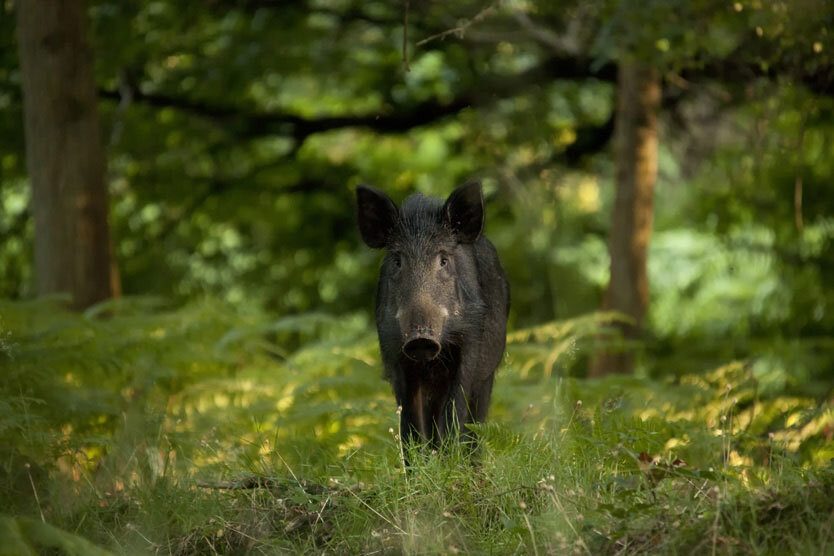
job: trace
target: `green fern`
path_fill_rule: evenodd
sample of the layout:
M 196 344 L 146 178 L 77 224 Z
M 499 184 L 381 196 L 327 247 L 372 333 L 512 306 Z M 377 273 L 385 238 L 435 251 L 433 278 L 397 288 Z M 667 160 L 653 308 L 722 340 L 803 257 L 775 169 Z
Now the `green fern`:
M 68 556 L 108 556 L 113 553 L 96 546 L 83 538 L 43 522 L 31 518 L 21 517 L 15 518 L 0 515 L 0 537 L 3 541 L 0 545 L 0 556 L 21 556 L 42 554 L 45 549 L 59 550 Z

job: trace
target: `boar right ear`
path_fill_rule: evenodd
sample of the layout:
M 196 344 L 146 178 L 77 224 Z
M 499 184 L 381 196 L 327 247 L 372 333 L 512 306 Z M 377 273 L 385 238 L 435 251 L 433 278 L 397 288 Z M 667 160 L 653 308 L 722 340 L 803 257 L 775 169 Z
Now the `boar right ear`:
M 380 248 L 385 247 L 398 215 L 398 210 L 395 204 L 385 193 L 367 185 L 359 185 L 356 190 L 358 222 L 362 238 L 367 245 L 372 248 Z
M 484 204 L 481 185 L 479 181 L 470 181 L 456 189 L 449 197 L 444 206 L 447 218 L 460 243 L 474 243 L 479 237 L 482 231 L 484 223 Z

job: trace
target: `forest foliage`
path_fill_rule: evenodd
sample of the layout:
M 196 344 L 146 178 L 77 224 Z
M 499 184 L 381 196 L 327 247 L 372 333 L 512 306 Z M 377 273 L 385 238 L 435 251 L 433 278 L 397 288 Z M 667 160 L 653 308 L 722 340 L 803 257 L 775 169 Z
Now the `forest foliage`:
M 0 4 L 0 383 L 0 537 L 11 539 L 0 554 L 114 552 L 210 553 L 243 551 L 548 553 L 721 552 L 825 553 L 834 542 L 834 412 L 834 34 L 834 11 L 825 0 L 565 1 L 436 2 L 95 0 L 88 9 L 106 157 L 113 249 L 125 295 L 79 312 L 68 311 L 61 296 L 37 296 L 34 279 L 32 197 L 25 166 L 21 84 L 12 0 Z M 475 462 L 456 445 L 440 455 L 411 451 L 412 472 L 403 472 L 396 405 L 382 374 L 372 312 L 380 255 L 362 245 L 355 225 L 355 185 L 370 182 L 400 201 L 413 191 L 442 197 L 472 176 L 482 181 L 487 201 L 486 234 L 495 243 L 512 288 L 510 332 L 487 423 L 475 427 L 481 446 Z M 625 341 L 612 327 L 623 315 L 598 312 L 610 268 L 607 244 L 616 177 L 612 156 L 617 64 L 627 56 L 649 63 L 663 75 L 659 151 L 648 268 L 651 297 L 642 339 Z M 586 379 L 588 359 L 603 347 L 630 350 L 638 356 L 634 375 Z

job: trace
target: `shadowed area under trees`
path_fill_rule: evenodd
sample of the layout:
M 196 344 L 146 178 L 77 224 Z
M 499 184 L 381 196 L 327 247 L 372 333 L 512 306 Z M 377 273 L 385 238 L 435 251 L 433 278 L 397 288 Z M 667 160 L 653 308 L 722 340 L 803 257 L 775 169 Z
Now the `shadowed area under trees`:
M 0 4 L 0 461 L 0 553 L 375 553 L 826 553 L 834 542 L 834 187 L 834 6 L 824 0 L 503 1 L 197 0 L 54 1 L 13 0 Z M 397 204 L 414 192 L 442 199 L 470 178 L 483 183 L 486 237 L 494 244 L 513 293 L 506 344 L 485 422 L 466 427 L 479 446 L 475 456 L 453 441 L 427 448 L 404 443 L 394 395 L 383 377 L 372 308 L 382 255 L 362 244 L 355 209 L 356 186 L 366 183 L 385 191 Z

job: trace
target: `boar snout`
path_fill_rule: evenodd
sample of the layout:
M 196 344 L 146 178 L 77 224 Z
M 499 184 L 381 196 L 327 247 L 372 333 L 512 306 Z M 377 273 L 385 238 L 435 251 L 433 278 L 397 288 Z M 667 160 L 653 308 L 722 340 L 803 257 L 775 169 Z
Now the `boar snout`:
M 441 351 L 441 345 L 435 340 L 427 336 L 416 336 L 411 339 L 406 341 L 402 348 L 402 352 L 410 359 L 421 362 L 425 362 L 435 359 Z
M 425 362 L 435 359 L 441 351 L 441 345 L 440 340 L 445 319 L 448 314 L 444 307 L 436 307 L 429 298 L 424 297 L 416 302 L 405 311 L 398 311 L 397 316 L 400 324 L 400 328 L 403 332 L 401 349 L 403 354 L 410 359 L 420 362 Z

